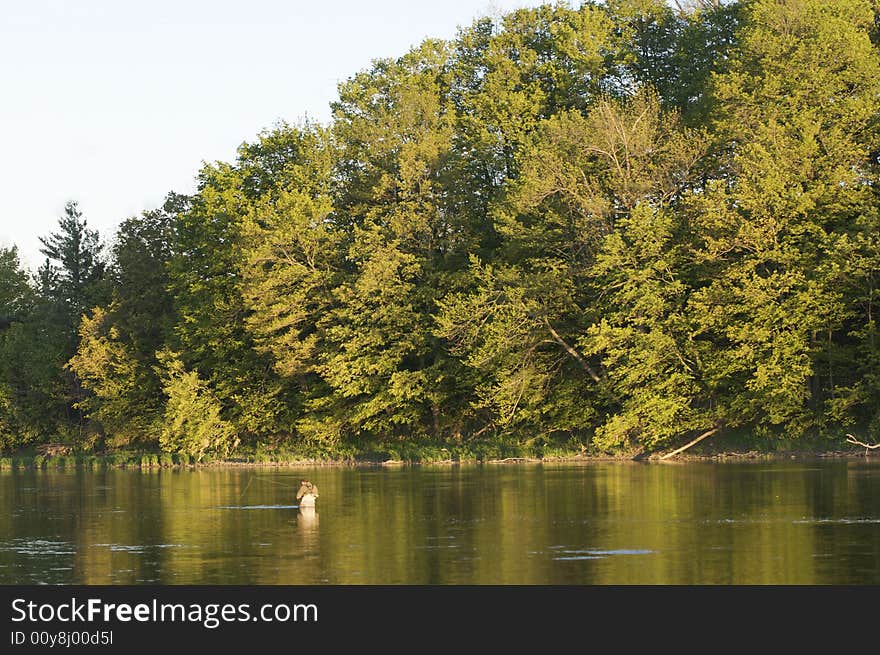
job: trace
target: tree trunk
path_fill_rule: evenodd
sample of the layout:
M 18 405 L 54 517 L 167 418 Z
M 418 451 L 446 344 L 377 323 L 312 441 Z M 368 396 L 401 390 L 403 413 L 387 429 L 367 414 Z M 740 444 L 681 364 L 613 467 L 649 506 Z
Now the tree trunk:
M 660 457 L 659 460 L 664 460 L 672 457 L 686 450 L 719 431 L 720 427 L 716 427 L 706 432 L 705 432 L 692 441 L 681 447 Z
M 846 441 L 853 444 L 864 447 L 866 450 L 865 455 L 868 456 L 872 450 L 880 448 L 880 443 L 870 444 L 858 440 L 851 434 L 847 433 L 847 437 Z
M 600 378 L 581 354 L 576 351 L 575 349 L 562 339 L 552 326 L 547 318 L 545 316 L 545 323 L 554 339 L 561 346 L 574 358 L 575 358 L 593 380 L 595 382 L 600 382 Z

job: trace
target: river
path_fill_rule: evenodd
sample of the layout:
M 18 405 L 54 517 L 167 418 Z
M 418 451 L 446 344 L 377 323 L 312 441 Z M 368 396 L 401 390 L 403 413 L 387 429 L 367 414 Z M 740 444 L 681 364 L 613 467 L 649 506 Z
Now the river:
M 527 585 L 880 584 L 880 458 L 772 461 L 659 463 L 608 462 L 391 467 L 246 468 L 218 467 L 191 469 L 38 471 L 31 469 L 0 470 L 0 584 L 356 584 Z M 314 512 L 295 507 L 294 493 L 301 476 L 316 482 L 321 493 Z

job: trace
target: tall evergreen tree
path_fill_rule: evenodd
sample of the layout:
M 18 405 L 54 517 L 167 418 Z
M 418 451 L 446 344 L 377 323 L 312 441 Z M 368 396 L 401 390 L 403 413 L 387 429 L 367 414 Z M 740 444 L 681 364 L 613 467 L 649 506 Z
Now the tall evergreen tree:
M 106 266 L 101 256 L 103 247 L 97 231 L 88 229 L 87 224 L 76 202 L 70 201 L 65 205 L 64 214 L 58 221 L 58 231 L 39 239 L 43 246 L 40 251 L 47 258 L 42 275 L 51 299 L 57 302 L 65 318 L 65 326 L 71 335 L 71 343 L 73 343 L 79 319 L 86 310 L 104 300 L 105 288 L 102 283 Z

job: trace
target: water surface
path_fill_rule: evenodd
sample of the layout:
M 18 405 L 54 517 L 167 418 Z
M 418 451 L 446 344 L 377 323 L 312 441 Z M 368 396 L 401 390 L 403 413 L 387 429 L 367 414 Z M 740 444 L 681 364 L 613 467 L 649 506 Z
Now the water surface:
M 194 470 L 0 471 L 0 584 L 559 584 L 880 584 L 880 461 L 858 460 L 665 464 L 609 463 L 498 464 L 393 468 L 213 468 Z M 318 484 L 321 494 L 315 511 L 297 509 L 294 494 L 301 476 Z

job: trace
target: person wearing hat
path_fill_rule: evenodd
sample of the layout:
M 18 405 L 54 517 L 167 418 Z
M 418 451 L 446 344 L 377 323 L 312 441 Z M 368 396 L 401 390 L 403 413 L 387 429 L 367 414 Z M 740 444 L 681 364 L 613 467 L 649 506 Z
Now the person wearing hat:
M 318 497 L 318 490 L 316 485 L 306 480 L 300 480 L 300 487 L 296 495 L 296 499 L 300 507 L 314 507 L 316 498 Z

